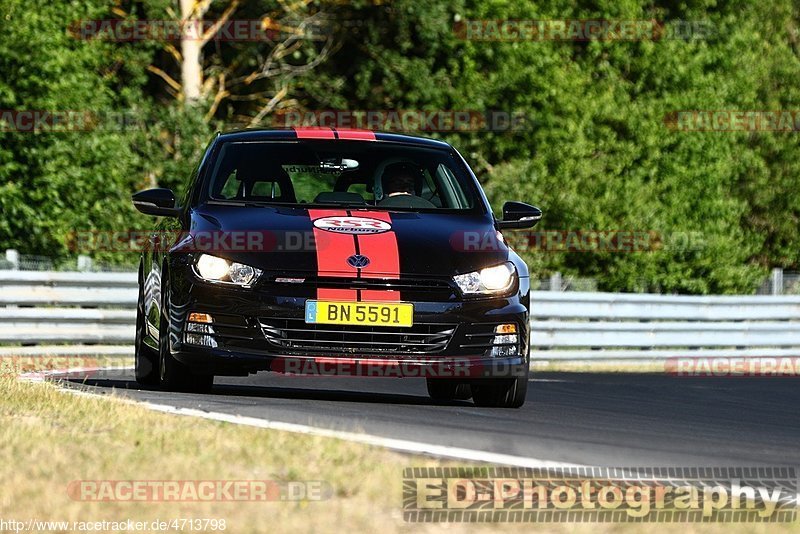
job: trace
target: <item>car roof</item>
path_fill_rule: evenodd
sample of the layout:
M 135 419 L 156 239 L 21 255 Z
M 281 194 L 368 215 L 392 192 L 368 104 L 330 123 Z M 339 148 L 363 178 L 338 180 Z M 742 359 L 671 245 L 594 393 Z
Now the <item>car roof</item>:
M 230 131 L 219 134 L 219 141 L 257 141 L 280 140 L 315 139 L 371 141 L 399 143 L 424 147 L 453 150 L 452 146 L 445 142 L 428 138 L 385 132 L 375 132 L 370 130 L 317 127 L 298 127 L 289 129 L 249 129 Z

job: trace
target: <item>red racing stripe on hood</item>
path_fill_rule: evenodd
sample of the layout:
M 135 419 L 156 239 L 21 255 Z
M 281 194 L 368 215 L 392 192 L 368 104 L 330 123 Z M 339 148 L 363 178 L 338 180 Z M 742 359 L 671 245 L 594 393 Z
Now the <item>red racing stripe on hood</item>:
M 356 253 L 356 245 L 353 235 L 330 232 L 313 227 L 317 261 L 317 274 L 321 277 L 336 277 L 353 278 L 357 276 L 357 270 L 349 266 L 346 260 L 350 256 Z M 323 300 L 333 300 L 354 301 L 358 300 L 358 290 L 318 288 L 316 297 Z M 347 216 L 347 210 L 308 209 L 312 223 L 319 218 L 335 216 Z
M 373 279 L 391 279 L 396 280 L 400 278 L 400 258 L 397 240 L 394 230 L 376 234 L 366 234 L 358 236 L 358 245 L 360 254 L 367 256 L 370 260 L 370 264 L 361 269 L 361 277 Z M 363 290 L 361 296 L 362 300 L 369 301 L 400 301 L 400 295 L 398 291 Z M 359 216 L 377 219 L 385 222 L 392 223 L 390 214 L 386 212 L 358 212 Z

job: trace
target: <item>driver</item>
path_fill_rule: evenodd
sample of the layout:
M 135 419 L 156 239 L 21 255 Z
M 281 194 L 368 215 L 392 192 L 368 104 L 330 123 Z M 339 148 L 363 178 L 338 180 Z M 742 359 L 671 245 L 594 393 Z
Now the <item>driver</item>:
M 378 204 L 379 206 L 398 207 L 411 207 L 430 208 L 435 207 L 432 203 L 425 199 L 416 195 L 417 176 L 420 171 L 407 164 L 394 164 L 385 169 L 382 179 L 382 183 L 385 196 Z
M 403 196 L 413 196 L 415 193 L 415 188 L 416 182 L 411 170 L 406 166 L 396 166 L 396 167 L 388 169 L 384 175 L 384 191 L 388 197 Z

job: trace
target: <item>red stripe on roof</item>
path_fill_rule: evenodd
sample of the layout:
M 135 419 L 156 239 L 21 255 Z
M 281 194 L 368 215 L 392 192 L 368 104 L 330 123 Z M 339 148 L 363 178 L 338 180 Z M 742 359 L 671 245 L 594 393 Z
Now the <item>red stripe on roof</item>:
M 335 130 L 338 135 L 338 139 L 355 140 L 364 140 L 375 141 L 376 139 L 375 133 L 369 130 L 351 129 L 337 129 Z
M 333 139 L 335 138 L 333 129 L 322 127 L 302 127 L 298 128 L 293 128 L 296 134 L 298 139 Z

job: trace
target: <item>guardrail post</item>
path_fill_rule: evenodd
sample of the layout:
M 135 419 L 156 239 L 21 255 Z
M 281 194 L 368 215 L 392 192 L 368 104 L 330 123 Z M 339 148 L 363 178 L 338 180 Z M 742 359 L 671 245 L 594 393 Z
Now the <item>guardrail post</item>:
M 772 295 L 781 295 L 783 292 L 783 268 L 773 268 L 771 275 L 771 291 Z
M 551 274 L 550 281 L 550 291 L 562 291 L 562 277 L 560 272 L 555 272 Z
M 92 259 L 88 256 L 83 255 L 79 255 L 77 259 L 77 270 L 83 272 L 87 272 L 91 271 L 92 267 Z
M 11 270 L 18 270 L 20 261 L 19 258 L 19 251 L 12 249 L 7 249 L 5 252 L 5 257 L 7 261 L 11 264 Z

